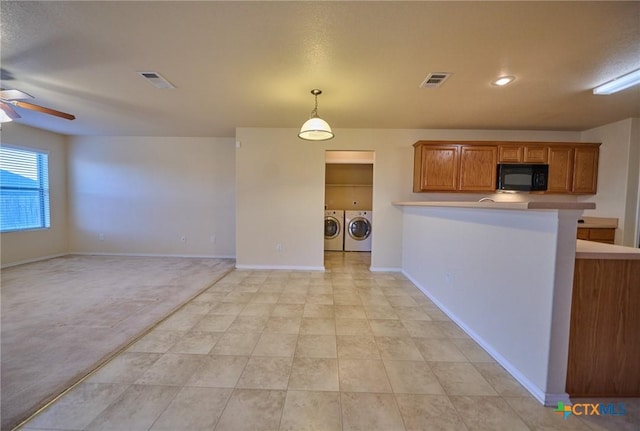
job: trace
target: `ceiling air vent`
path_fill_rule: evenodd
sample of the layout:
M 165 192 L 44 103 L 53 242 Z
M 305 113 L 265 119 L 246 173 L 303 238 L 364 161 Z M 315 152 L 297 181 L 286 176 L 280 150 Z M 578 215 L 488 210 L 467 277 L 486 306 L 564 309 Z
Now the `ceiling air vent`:
M 137 72 L 137 74 L 147 81 L 153 86 L 160 89 L 173 89 L 176 87 L 168 81 L 157 72 Z
M 424 81 L 420 84 L 419 88 L 428 88 L 437 87 L 441 86 L 446 79 L 451 76 L 451 73 L 443 72 L 434 72 L 428 74 Z

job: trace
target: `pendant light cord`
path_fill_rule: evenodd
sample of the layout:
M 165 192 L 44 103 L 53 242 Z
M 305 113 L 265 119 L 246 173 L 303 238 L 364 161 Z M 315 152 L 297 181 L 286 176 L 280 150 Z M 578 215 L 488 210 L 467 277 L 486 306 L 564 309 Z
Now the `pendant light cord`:
M 310 118 L 318 117 L 317 108 L 318 108 L 318 104 L 317 99 L 318 95 L 316 94 L 314 94 L 315 100 L 315 104 L 314 108 L 311 112 L 311 114 Z

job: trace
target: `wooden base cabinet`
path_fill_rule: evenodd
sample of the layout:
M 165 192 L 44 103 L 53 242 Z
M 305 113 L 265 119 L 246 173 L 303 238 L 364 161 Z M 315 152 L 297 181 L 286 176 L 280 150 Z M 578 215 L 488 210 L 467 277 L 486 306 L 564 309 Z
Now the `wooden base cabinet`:
M 568 366 L 566 382 L 566 392 L 573 397 L 640 397 L 640 311 L 640 260 L 584 259 L 576 259 L 571 309 Z
M 610 244 L 615 244 L 615 228 L 584 228 L 578 227 L 577 232 L 577 239 Z

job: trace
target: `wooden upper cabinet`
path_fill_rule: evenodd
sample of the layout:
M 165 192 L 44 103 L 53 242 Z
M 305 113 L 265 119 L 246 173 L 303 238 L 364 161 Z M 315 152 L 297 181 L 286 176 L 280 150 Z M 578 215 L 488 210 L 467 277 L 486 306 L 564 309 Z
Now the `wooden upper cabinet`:
M 547 193 L 571 193 L 572 187 L 572 174 L 573 154 L 574 148 L 571 146 L 551 146 L 548 150 L 548 156 L 549 172 Z
M 441 191 L 448 192 L 491 192 L 496 190 L 497 163 L 540 163 L 549 165 L 548 190 L 543 193 L 560 194 L 595 194 L 597 189 L 597 181 L 599 150 L 599 144 L 593 143 L 553 142 L 465 141 L 419 141 L 414 144 L 414 165 L 413 192 Z
M 540 145 L 534 146 L 525 145 L 523 152 L 523 163 L 541 163 L 546 164 L 548 161 L 548 146 L 544 146 Z
M 496 170 L 498 154 L 498 145 L 468 145 L 436 141 L 419 141 L 414 146 L 414 171 L 413 192 L 442 191 L 454 192 L 459 191 L 477 192 L 496 191 Z
M 524 147 L 521 145 L 499 145 L 499 154 L 498 159 L 500 163 L 520 163 L 523 161 Z
M 597 190 L 597 179 L 599 152 L 598 146 L 591 145 L 589 146 L 578 146 L 574 147 L 573 162 L 572 192 L 579 194 L 595 194 Z
M 481 191 L 486 191 L 490 192 L 496 190 L 496 183 L 498 152 L 498 146 L 462 145 L 460 155 L 460 175 L 459 190 L 472 192 Z
M 547 193 L 595 194 L 597 191 L 597 181 L 599 150 L 599 144 L 568 144 L 564 145 L 554 145 L 550 146 L 548 152 L 549 174 L 548 188 Z
M 498 157 L 499 163 L 547 163 L 548 159 L 548 146 L 544 145 L 530 145 L 515 143 L 508 144 L 501 144 L 498 148 L 499 152 Z
M 457 191 L 459 166 L 459 157 L 460 151 L 458 145 L 424 145 L 419 142 L 414 145 L 414 173 L 413 192 L 438 191 Z

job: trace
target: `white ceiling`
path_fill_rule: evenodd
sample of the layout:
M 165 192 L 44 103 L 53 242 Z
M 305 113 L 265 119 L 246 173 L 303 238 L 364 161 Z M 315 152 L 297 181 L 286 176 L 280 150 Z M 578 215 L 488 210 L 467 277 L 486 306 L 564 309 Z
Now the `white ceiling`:
M 69 121 L 17 108 L 25 124 L 70 135 L 235 136 L 235 127 L 299 127 L 308 117 L 313 105 L 312 87 L 324 90 L 319 99 L 319 114 L 335 128 L 422 128 L 584 130 L 630 117 L 640 117 L 640 85 L 611 96 L 593 96 L 592 87 L 640 67 L 640 2 L 432 2 L 428 1 L 346 2 L 205 1 L 197 2 L 1 2 L 1 34 L 2 88 L 16 88 L 36 96 L 32 102 L 77 115 L 77 120 Z M 173 90 L 157 90 L 137 75 L 136 71 L 157 71 L 178 87 Z M 417 88 L 429 72 L 449 72 L 453 75 L 439 88 L 425 89 Z M 516 82 L 504 88 L 493 87 L 489 82 L 503 74 L 516 75 Z

